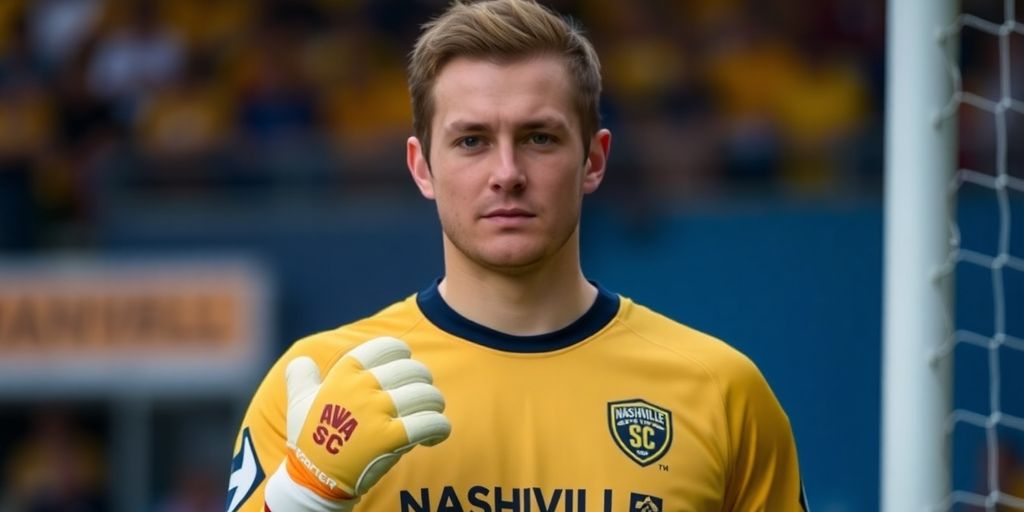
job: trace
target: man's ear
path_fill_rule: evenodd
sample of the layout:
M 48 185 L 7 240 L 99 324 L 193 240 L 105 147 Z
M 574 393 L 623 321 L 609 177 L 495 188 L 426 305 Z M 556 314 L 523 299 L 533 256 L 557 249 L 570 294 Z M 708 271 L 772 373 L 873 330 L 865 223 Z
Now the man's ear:
M 432 175 L 427 160 L 423 154 L 422 145 L 416 136 L 410 136 L 407 141 L 407 165 L 414 181 L 424 197 L 428 199 L 435 199 L 433 187 Z
M 589 146 L 589 153 L 585 162 L 583 182 L 583 193 L 591 193 L 597 190 L 603 179 L 605 174 L 611 142 L 611 132 L 607 129 L 602 129 L 595 133 Z

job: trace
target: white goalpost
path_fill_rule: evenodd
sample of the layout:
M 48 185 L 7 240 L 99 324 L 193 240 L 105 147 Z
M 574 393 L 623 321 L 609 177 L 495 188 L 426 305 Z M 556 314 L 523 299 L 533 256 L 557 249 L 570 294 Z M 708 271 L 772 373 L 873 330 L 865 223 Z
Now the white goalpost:
M 1024 61 L 1011 57 L 1011 37 L 1024 37 L 1024 23 L 1019 22 L 1014 0 L 1001 0 L 1002 19 L 987 19 L 960 12 L 959 0 L 888 0 L 885 165 L 885 271 L 884 280 L 881 511 L 887 512 L 948 511 L 969 507 L 994 512 L 1005 507 L 1024 511 L 1024 498 L 1004 489 L 1000 428 L 1024 434 L 1024 417 L 1004 408 L 1002 363 L 1006 351 L 1024 352 L 1024 338 L 1008 331 L 1008 318 L 1023 312 L 1008 310 L 1007 275 L 1024 273 L 1024 256 L 1011 253 L 1011 193 L 1024 195 L 1024 179 L 1011 175 L 1009 148 L 1021 141 L 1010 141 L 1009 115 L 1024 115 L 1024 98 L 1013 98 L 1012 70 L 1024 66 Z M 952 289 L 959 265 L 988 270 L 992 280 L 991 332 L 976 332 L 955 326 Z M 982 250 L 961 246 L 961 235 L 953 205 L 965 186 L 987 191 L 995 200 L 999 223 L 994 247 Z M 973 346 L 987 351 L 988 410 L 953 409 L 954 355 L 958 346 Z M 957 168 L 957 113 L 965 106 L 992 118 L 992 167 L 982 169 Z M 981 93 L 964 90 L 958 40 L 965 29 L 997 42 L 998 70 L 987 77 L 995 90 Z M 984 432 L 984 484 L 968 489 L 954 487 L 951 442 L 958 426 Z
M 949 358 L 935 357 L 951 337 L 950 302 L 951 283 L 943 269 L 949 263 L 952 207 L 948 192 L 955 165 L 955 119 L 941 114 L 953 93 L 940 31 L 954 22 L 958 8 L 954 0 L 888 0 L 886 87 L 884 271 L 881 506 L 883 512 L 923 512 L 940 503 L 950 493 L 950 449 L 945 426 L 951 407 L 952 364 Z

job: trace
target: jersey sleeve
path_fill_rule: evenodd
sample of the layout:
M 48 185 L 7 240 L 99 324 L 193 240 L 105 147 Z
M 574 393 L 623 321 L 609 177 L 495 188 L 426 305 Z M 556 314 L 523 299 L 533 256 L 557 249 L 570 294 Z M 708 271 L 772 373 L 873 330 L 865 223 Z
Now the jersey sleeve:
M 287 396 L 285 370 L 289 362 L 300 356 L 308 356 L 315 360 L 323 373 L 342 355 L 334 343 L 324 343 L 323 334 L 298 341 L 274 364 L 256 391 L 248 408 L 236 439 L 228 488 L 226 512 L 264 512 L 264 489 L 267 480 L 286 457 L 286 422 Z
M 803 491 L 795 442 L 789 420 L 760 371 L 748 360 L 742 372 L 726 389 L 726 399 L 732 462 L 727 479 L 724 510 L 750 512 L 764 511 L 795 512 L 807 512 L 807 506 Z

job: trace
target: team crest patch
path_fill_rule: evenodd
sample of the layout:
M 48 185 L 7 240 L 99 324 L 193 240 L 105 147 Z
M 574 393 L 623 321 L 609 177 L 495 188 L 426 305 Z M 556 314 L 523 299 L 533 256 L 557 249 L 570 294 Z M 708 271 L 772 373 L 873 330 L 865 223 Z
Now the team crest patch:
M 608 417 L 610 432 L 615 443 L 626 455 L 641 466 L 650 465 L 662 457 L 669 449 L 672 439 L 672 424 L 670 411 L 640 399 L 633 399 L 608 403 Z

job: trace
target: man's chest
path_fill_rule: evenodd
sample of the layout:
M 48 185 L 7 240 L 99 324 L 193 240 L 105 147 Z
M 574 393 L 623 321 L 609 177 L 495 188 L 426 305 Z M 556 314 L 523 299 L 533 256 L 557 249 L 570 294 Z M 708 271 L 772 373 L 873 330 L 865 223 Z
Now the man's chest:
M 472 365 L 451 358 L 426 361 L 446 399 L 446 414 L 452 422 L 452 436 L 439 446 L 413 449 L 364 499 L 365 508 L 384 511 L 495 511 L 540 512 L 718 510 L 725 482 L 726 446 L 724 421 L 713 397 L 715 393 L 702 379 L 681 375 L 667 376 L 664 368 L 625 365 L 584 358 L 562 361 L 544 359 L 494 362 L 478 357 Z

